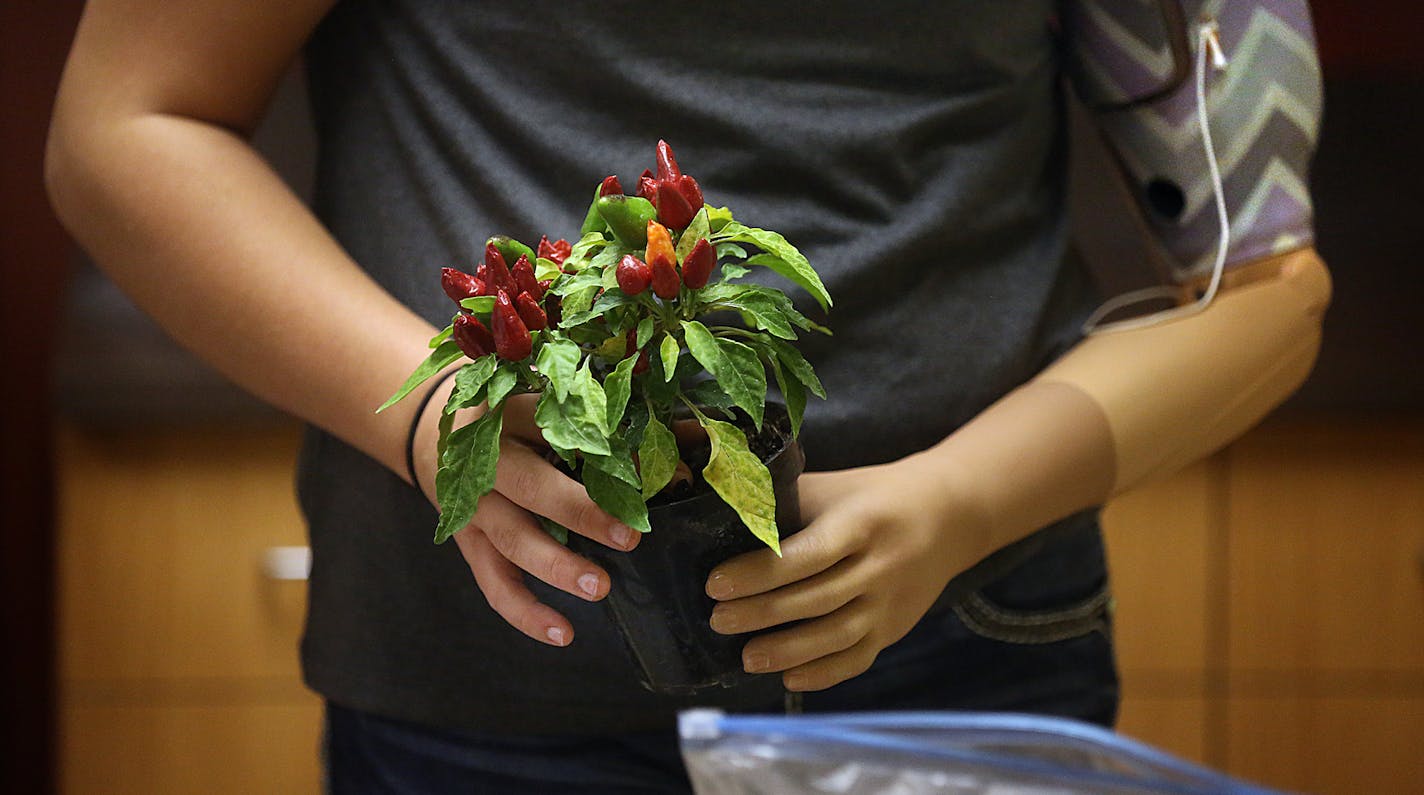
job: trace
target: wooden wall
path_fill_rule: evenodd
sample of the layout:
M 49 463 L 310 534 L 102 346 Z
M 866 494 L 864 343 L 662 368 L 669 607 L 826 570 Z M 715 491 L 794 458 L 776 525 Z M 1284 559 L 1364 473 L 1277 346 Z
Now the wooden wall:
M 1222 453 L 1167 481 L 1149 486 L 1114 503 L 1107 512 L 1126 698 L 1121 729 L 1200 761 L 1274 786 L 1317 793 L 1413 792 L 1424 779 L 1424 421 L 1383 417 L 1377 420 L 1279 421 L 1256 430 Z
M 262 569 L 268 547 L 304 544 L 305 530 L 294 501 L 292 469 L 298 434 L 295 424 L 169 430 L 82 431 L 68 427 L 59 436 L 60 483 L 59 632 L 61 790 L 68 793 L 317 793 L 320 701 L 301 685 L 296 650 L 305 604 L 305 583 L 273 580 Z
M 1208 461 L 1116 501 L 1107 512 L 1125 693 L 1122 731 L 1195 760 L 1279 787 L 1323 793 L 1404 792 L 1424 777 L 1424 420 L 1384 419 L 1373 421 L 1295 421 L 1270 423 Z M 301 544 L 303 532 L 293 501 L 291 467 L 298 434 L 290 424 L 164 432 L 63 430 L 59 437 L 60 515 L 61 750 L 64 791 L 71 793 L 312 792 L 317 789 L 318 700 L 299 685 L 296 652 L 304 596 L 301 583 L 272 581 L 262 573 L 262 552 L 270 546 Z

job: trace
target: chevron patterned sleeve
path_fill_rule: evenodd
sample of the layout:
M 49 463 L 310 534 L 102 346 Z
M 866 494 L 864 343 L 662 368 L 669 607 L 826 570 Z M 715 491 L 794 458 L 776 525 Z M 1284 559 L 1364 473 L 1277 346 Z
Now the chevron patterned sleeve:
M 1215 22 L 1226 67 L 1205 66 L 1205 104 L 1231 228 L 1226 267 L 1311 244 L 1313 236 L 1308 171 L 1318 132 L 1322 103 L 1321 78 L 1309 8 L 1305 0 L 1068 0 L 1063 15 L 1069 71 L 1076 93 L 1093 112 L 1126 174 L 1146 220 L 1176 261 L 1176 277 L 1181 281 L 1211 272 L 1220 232 L 1212 184 L 1197 113 L 1195 74 L 1204 26 Z

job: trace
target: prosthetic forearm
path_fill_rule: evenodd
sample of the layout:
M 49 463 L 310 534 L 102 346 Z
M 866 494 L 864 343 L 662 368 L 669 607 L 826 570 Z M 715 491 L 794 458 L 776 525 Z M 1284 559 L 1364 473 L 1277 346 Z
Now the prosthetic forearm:
M 1311 247 L 1311 203 L 1305 184 L 1320 114 L 1320 81 L 1308 9 L 1302 0 L 1161 0 L 1157 17 L 1113 3 L 1075 3 L 1066 23 L 1077 65 L 1077 88 L 1091 105 L 1150 226 L 1176 263 L 1173 274 L 1183 304 L 1201 311 L 1187 317 L 1089 337 L 1039 377 L 1039 382 L 1069 384 L 1091 397 L 1101 409 L 1111 433 L 1115 459 L 1114 493 L 1175 469 L 1215 450 L 1254 424 L 1298 387 L 1311 369 L 1319 343 L 1322 316 L 1330 296 L 1330 277 Z
M 1320 341 L 1321 318 L 1330 298 L 1330 276 L 1312 249 L 1304 249 L 1260 262 L 1241 273 L 1257 277 L 1225 289 L 1206 310 L 1188 318 L 1136 330 L 1089 337 L 1039 376 L 1036 381 L 1071 385 L 1093 399 L 1105 417 L 1115 457 L 1114 494 L 1155 476 L 1166 474 L 1216 450 L 1255 424 L 1299 386 L 1313 365 Z

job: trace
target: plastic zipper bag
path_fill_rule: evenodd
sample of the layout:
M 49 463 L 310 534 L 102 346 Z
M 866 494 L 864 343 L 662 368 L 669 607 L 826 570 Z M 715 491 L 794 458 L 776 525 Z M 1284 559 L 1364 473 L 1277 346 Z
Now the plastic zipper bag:
M 1096 726 L 1060 718 L 1012 714 L 912 712 L 777 716 L 728 715 L 716 710 L 691 710 L 680 715 L 681 750 L 698 795 L 790 795 L 797 793 L 928 795 L 980 793 L 1050 795 L 1140 793 L 1268 795 L 1273 792 L 1189 763 Z

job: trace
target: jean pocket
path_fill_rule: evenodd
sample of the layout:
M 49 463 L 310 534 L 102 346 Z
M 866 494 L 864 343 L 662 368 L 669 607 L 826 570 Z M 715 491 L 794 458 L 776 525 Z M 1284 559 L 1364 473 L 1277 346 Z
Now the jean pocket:
M 1083 598 L 1044 608 L 1028 609 L 1007 606 L 995 601 L 982 590 L 972 591 L 953 605 L 953 609 L 960 622 L 968 631 L 985 638 L 1012 644 L 1029 645 L 1049 644 L 1085 636 L 1097 632 L 1110 639 L 1112 599 L 1109 585 L 1105 581 Z

